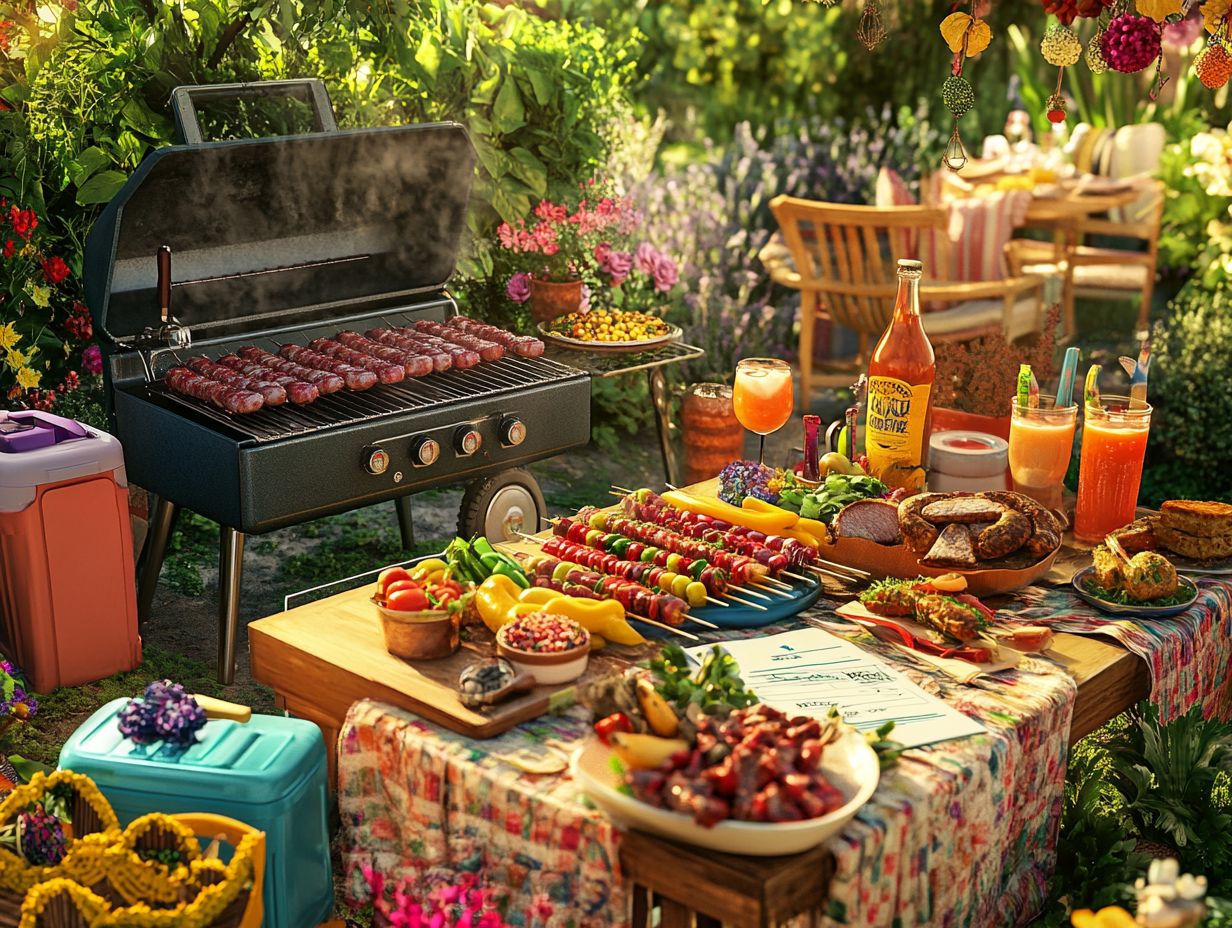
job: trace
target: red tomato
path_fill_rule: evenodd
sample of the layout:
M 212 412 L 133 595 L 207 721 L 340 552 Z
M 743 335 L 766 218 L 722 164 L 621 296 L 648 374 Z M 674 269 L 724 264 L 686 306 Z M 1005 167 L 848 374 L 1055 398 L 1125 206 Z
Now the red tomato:
M 410 574 L 404 567 L 392 567 L 381 572 L 378 578 L 377 585 L 377 596 L 383 596 L 387 595 L 389 591 L 388 587 L 394 582 L 401 581 L 410 580 Z
M 420 583 L 407 579 L 401 579 L 393 582 L 388 585 L 385 590 L 385 594 L 386 598 L 399 591 L 406 590 L 414 590 L 423 589 Z
M 427 595 L 419 586 L 395 591 L 389 594 L 387 601 L 387 608 L 396 611 L 423 611 L 429 607 Z
M 430 591 L 430 592 L 440 606 L 444 606 L 448 603 L 458 598 L 458 594 L 450 588 L 437 586 Z
M 447 580 L 437 585 L 437 589 L 448 589 L 453 591 L 456 596 L 460 596 L 463 592 L 463 588 L 461 584 L 454 580 Z

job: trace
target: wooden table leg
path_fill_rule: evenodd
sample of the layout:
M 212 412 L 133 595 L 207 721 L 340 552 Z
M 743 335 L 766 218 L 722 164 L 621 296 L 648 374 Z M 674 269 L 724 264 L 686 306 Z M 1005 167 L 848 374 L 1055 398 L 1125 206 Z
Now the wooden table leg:
M 721 928 L 721 921 L 709 915 L 698 912 L 696 915 L 696 928 Z
M 631 928 L 650 928 L 650 921 L 649 890 L 645 887 L 635 883 L 631 887 L 632 899 L 632 905 Z
M 659 928 L 691 928 L 692 914 L 690 910 L 684 903 L 660 896 L 660 917 Z

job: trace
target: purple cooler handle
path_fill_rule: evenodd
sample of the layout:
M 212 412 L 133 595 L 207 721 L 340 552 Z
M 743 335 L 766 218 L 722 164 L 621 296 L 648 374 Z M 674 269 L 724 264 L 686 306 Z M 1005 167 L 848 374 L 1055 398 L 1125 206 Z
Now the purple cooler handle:
M 31 410 L 0 414 L 0 422 L 5 420 L 32 427 L 19 431 L 0 434 L 0 452 L 13 453 L 27 452 L 71 440 L 89 437 L 89 433 L 83 425 L 77 421 L 45 412 Z

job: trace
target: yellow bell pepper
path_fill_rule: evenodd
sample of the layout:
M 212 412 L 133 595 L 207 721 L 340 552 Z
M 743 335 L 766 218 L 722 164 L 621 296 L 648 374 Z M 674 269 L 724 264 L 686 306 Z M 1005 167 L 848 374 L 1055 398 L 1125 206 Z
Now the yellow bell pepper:
M 828 537 L 829 531 L 825 523 L 814 519 L 808 519 L 801 517 L 795 525 L 790 528 L 795 530 L 805 532 L 817 539 Z
M 525 603 L 534 603 L 542 606 L 562 596 L 561 592 L 545 587 L 530 587 L 521 591 L 518 595 L 518 601 Z
M 486 626 L 495 634 L 509 620 L 509 616 L 514 606 L 519 604 L 517 599 L 520 589 L 510 577 L 502 574 L 493 574 L 481 583 L 475 594 L 475 602 L 481 618 Z
M 644 644 L 645 638 L 628 624 L 623 606 L 614 600 L 595 600 L 559 595 L 557 598 L 539 607 L 544 611 L 564 616 L 577 622 L 593 635 L 597 634 L 609 641 L 624 645 Z
M 781 534 L 783 529 L 795 524 L 798 518 L 795 514 L 759 500 L 756 508 L 752 506 L 736 507 L 718 499 L 696 497 L 681 491 L 669 491 L 662 495 L 663 499 L 675 508 L 694 512 L 770 534 Z
M 443 560 L 436 558 L 429 558 L 415 565 L 409 572 L 412 579 L 418 582 L 422 582 L 427 579 L 438 573 L 442 574 L 449 569 L 449 565 Z
M 799 528 L 794 527 L 783 530 L 781 533 L 784 537 L 793 538 L 814 549 L 818 549 L 821 544 L 820 539 L 809 532 Z

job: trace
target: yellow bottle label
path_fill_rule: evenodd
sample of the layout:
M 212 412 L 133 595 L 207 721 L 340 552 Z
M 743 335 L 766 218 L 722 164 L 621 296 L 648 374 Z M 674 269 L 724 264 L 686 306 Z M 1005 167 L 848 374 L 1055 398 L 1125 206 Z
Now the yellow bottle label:
M 912 385 L 894 378 L 873 375 L 868 382 L 868 408 L 865 443 L 870 472 L 892 487 L 923 489 L 926 474 L 923 467 L 925 428 L 931 384 Z

